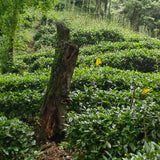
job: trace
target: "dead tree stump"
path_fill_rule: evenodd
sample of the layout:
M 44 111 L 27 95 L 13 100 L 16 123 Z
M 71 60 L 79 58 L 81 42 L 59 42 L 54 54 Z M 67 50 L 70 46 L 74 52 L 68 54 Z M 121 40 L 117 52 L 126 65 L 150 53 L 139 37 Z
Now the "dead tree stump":
M 42 120 L 42 127 L 43 131 L 48 139 L 50 139 L 56 137 L 56 135 L 60 135 L 62 131 L 64 128 L 65 120 L 66 108 L 67 104 L 71 102 L 69 95 L 71 81 L 77 59 L 79 50 L 79 47 L 71 42 L 70 39 L 70 31 L 66 26 L 64 23 L 56 23 L 57 29 L 57 45 L 55 50 L 55 54 L 54 61 L 52 67 L 51 74 L 44 100 L 41 110 L 41 114 L 40 116 Z

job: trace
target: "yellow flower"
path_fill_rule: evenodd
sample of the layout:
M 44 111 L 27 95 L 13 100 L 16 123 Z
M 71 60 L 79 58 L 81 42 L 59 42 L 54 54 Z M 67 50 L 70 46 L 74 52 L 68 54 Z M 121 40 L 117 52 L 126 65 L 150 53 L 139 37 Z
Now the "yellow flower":
M 99 57 L 96 61 L 96 66 L 97 66 L 102 63 Z
M 126 152 L 124 155 L 125 156 L 127 156 Z
M 144 89 L 142 93 L 144 95 L 145 95 L 152 89 L 146 88 L 148 89 Z

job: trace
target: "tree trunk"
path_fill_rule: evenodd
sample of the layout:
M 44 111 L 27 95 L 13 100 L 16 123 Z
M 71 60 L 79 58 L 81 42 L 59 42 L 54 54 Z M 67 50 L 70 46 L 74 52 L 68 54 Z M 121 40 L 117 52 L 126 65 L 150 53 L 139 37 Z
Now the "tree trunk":
M 91 0 L 88 0 L 88 6 L 87 4 L 88 10 L 89 15 L 90 13 L 90 8 Z
M 72 8 L 73 12 L 75 8 L 75 0 L 73 0 L 73 4 Z
M 108 17 L 110 20 L 111 16 L 111 0 L 109 0 L 109 4 L 108 11 Z
M 8 32 L 1 33 L 5 35 L 6 35 L 8 43 L 8 46 L 5 54 L 7 54 L 7 55 L 2 63 L 3 63 L 1 69 L 2 74 L 4 74 L 10 72 L 11 72 L 14 62 L 14 41 L 17 27 L 18 21 L 19 12 L 16 10 L 15 9 L 12 16 L 11 14 L 10 21 L 11 21 L 10 28 L 8 28 Z
M 67 104 L 71 102 L 71 100 L 69 97 L 69 93 L 71 81 L 75 66 L 79 50 L 78 46 L 70 42 L 70 30 L 62 23 L 58 23 L 56 24 L 57 28 L 57 46 L 56 48 L 54 61 L 51 72 L 51 76 L 48 85 L 47 90 L 42 107 L 41 112 L 41 116 L 42 122 L 43 132 L 47 137 L 48 139 L 55 138 L 56 138 L 57 135 L 61 135 L 64 128 L 66 108 Z
M 101 0 L 96 0 L 97 12 L 98 16 L 101 18 Z
M 106 18 L 107 16 L 107 12 L 108 0 L 105 0 L 104 10 L 104 14 Z

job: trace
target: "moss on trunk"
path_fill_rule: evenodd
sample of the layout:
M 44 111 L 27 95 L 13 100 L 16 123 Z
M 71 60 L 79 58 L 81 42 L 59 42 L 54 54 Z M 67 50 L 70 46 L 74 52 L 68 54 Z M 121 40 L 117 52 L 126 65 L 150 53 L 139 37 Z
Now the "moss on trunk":
M 51 72 L 51 74 L 46 93 L 42 107 L 41 112 L 42 124 L 43 130 L 46 135 L 48 139 L 54 138 L 62 133 L 62 131 L 64 128 L 65 121 L 66 107 L 68 103 L 70 103 L 69 93 L 71 81 L 74 70 L 76 63 L 79 50 L 78 46 L 70 42 L 70 32 L 68 28 L 66 27 L 64 23 L 58 23 L 56 24 L 57 28 L 57 45 L 55 53 L 55 56 Z

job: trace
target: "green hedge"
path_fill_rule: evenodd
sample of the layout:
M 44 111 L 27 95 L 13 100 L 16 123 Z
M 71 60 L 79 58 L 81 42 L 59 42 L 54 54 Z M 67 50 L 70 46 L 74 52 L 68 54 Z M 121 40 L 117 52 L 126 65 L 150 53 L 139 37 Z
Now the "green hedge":
M 21 160 L 23 159 L 28 160 L 33 159 L 31 160 L 40 159 L 38 158 L 41 153 L 40 152 L 35 150 L 34 148 L 36 144 L 36 142 L 33 137 L 34 137 L 34 133 L 29 126 L 22 122 L 17 119 L 12 119 L 10 120 L 3 116 L 1 116 L 0 119 L 0 159 L 3 160 Z
M 86 30 L 85 28 L 84 30 L 80 29 L 81 30 L 74 30 L 71 37 L 72 37 L 72 41 L 78 45 L 81 46 L 81 45 L 96 44 L 100 42 L 101 41 L 110 41 L 114 42 L 119 41 L 123 41 L 125 40 L 122 34 L 115 30 L 101 29 L 98 30 L 94 29 Z
M 86 55 L 90 55 L 97 54 L 102 52 L 111 51 L 111 52 L 114 51 L 118 51 L 128 49 L 128 50 L 131 49 L 138 49 L 142 48 L 143 50 L 143 48 L 154 49 L 160 49 L 160 43 L 157 39 L 157 41 L 149 41 L 145 40 L 147 41 L 131 42 L 126 41 L 122 42 L 102 42 L 96 45 L 91 45 L 84 47 L 80 49 L 80 56 L 81 54 L 85 56 Z
M 76 68 L 74 74 L 72 81 L 71 88 L 71 95 L 74 101 L 72 106 L 70 108 L 75 109 L 78 107 L 86 106 L 82 104 L 86 104 L 89 107 L 94 105 L 95 106 L 101 105 L 107 108 L 114 106 L 128 106 L 130 103 L 131 93 L 130 93 L 134 85 L 136 88 L 136 93 L 139 94 L 145 88 L 151 88 L 153 95 L 151 101 L 160 104 L 160 101 L 156 94 L 160 91 L 159 73 L 149 74 L 151 73 L 143 73 L 132 71 L 125 71 L 108 67 L 103 67 L 97 66 L 91 68 Z M 17 116 L 33 116 L 38 114 L 43 97 L 49 78 L 50 73 L 48 72 L 45 73 L 41 72 L 34 75 L 29 73 L 21 77 L 17 75 L 13 74 L 6 76 L 1 75 L 0 88 L 1 91 L 0 96 L 0 103 L 1 111 L 12 117 Z
M 106 109 L 110 109 L 114 107 L 125 108 L 131 105 L 131 101 L 133 93 L 133 88 L 131 88 L 128 90 L 120 90 L 120 91 L 113 89 L 106 90 L 102 90 L 95 86 L 94 87 L 92 86 L 88 87 L 84 86 L 84 91 L 82 91 L 77 89 L 74 91 L 72 91 L 70 95 L 73 101 L 71 105 L 69 105 L 68 110 L 70 111 L 74 111 L 78 113 L 86 112 L 84 111 L 88 108 L 96 108 L 97 106 L 101 106 Z M 146 99 L 150 102 L 148 103 L 154 103 L 158 105 L 160 105 L 159 92 L 153 90 L 153 88 L 152 88 Z M 141 101 L 142 95 L 141 96 L 143 88 L 139 88 L 137 87 L 135 91 L 134 101 L 133 106 L 139 106 L 143 105 L 143 102 Z
M 48 49 L 48 50 L 44 52 L 40 52 L 32 54 L 23 55 L 15 57 L 17 58 L 15 59 L 22 60 L 24 60 L 22 61 L 28 65 L 32 64 L 32 63 L 38 59 L 43 57 L 46 58 L 53 58 L 55 53 L 55 51 L 52 47 L 52 49 Z
M 10 74 L 6 75 L 0 75 L 0 93 L 8 91 L 21 91 L 27 89 L 36 90 L 40 92 L 42 92 L 47 85 L 47 81 L 48 83 L 50 73 L 49 72 L 43 73 L 45 72 L 41 72 L 36 74 L 26 73 L 23 75 Z
M 143 118 L 145 113 L 145 118 L 147 125 L 147 135 L 149 141 L 159 142 L 160 136 L 159 132 L 160 128 L 160 118 L 159 120 L 160 110 L 159 105 L 154 104 L 150 103 L 145 106 L 144 105 L 135 107 L 130 110 L 130 107 L 124 108 L 114 107 L 109 110 L 104 109 L 101 107 L 85 109 L 84 113 L 78 114 L 72 111 L 68 115 L 68 124 L 66 130 L 66 137 L 69 141 L 68 143 L 68 147 L 73 150 L 74 148 L 79 154 L 76 156 L 80 159 L 88 160 L 105 159 L 111 160 L 114 159 L 121 159 L 130 153 L 136 153 L 137 151 L 142 149 L 144 142 L 144 124 Z
M 42 48 L 40 47 L 44 45 L 47 46 L 55 46 L 56 42 L 56 29 L 55 25 L 51 24 L 53 25 L 43 25 L 39 27 L 35 35 L 34 34 L 34 38 L 33 38 L 35 42 L 34 46 L 34 50 L 35 48 L 36 50 Z
M 10 118 L 19 117 L 17 118 L 31 117 L 38 116 L 40 111 L 40 108 L 42 104 L 43 96 L 44 98 L 44 93 L 40 93 L 36 90 L 34 90 L 26 89 L 26 90 L 14 92 L 8 91 L 9 92 L 0 93 L 0 111 L 6 116 Z
M 34 61 L 28 68 L 28 69 L 29 72 L 33 72 L 39 70 L 43 70 L 44 68 L 50 70 L 50 69 L 52 66 L 54 59 L 55 58 L 48 58 L 40 57 L 40 58 Z
M 102 66 L 96 66 L 96 64 L 93 68 L 93 66 L 89 68 L 87 67 L 76 68 L 74 72 L 74 75 L 72 79 L 71 89 L 73 90 L 77 89 L 82 90 L 84 90 L 84 86 L 88 86 L 87 87 L 91 86 L 95 86 L 100 89 L 105 90 L 111 89 L 120 90 L 130 90 L 131 87 L 134 86 L 137 88 L 140 87 L 141 89 L 146 88 L 151 88 L 155 91 L 160 91 L 160 88 L 159 73 L 143 73 L 135 71 L 128 71 L 117 69 L 116 69 L 106 66 L 100 67 Z
M 110 41 L 114 42 L 119 41 L 123 41 L 125 40 L 122 34 L 117 31 L 118 30 L 99 29 L 99 30 L 94 29 L 86 30 L 87 29 L 82 30 L 82 29 L 77 30 L 73 29 L 71 33 L 71 37 L 73 42 L 80 46 L 83 45 L 92 44 L 96 44 L 100 42 L 101 41 Z M 53 25 L 51 26 L 46 25 L 39 28 L 34 37 L 35 42 L 34 47 L 35 49 L 39 49 L 44 45 L 51 46 L 55 46 L 56 44 L 56 40 L 55 25 L 53 28 Z
M 108 90 L 102 90 L 92 86 L 88 87 L 84 86 L 84 91 L 78 90 L 77 88 L 74 92 L 73 90 L 70 95 L 73 101 L 71 105 L 68 108 L 68 110 L 74 111 L 78 113 L 84 112 L 87 108 L 93 108 L 98 106 L 102 106 L 106 109 L 110 109 L 113 107 L 123 107 L 130 106 L 132 94 L 130 90 L 129 91 L 125 90 L 120 91 L 112 89 Z
M 111 67 L 118 68 L 124 70 L 136 70 L 142 72 L 156 72 L 160 70 L 160 53 L 158 49 L 151 49 L 153 50 L 145 49 L 134 49 L 130 50 L 127 50 L 114 52 L 108 53 L 110 52 L 102 53 L 100 52 L 96 54 L 89 56 L 80 55 L 78 60 L 77 65 L 86 66 L 90 66 L 91 68 L 94 64 L 95 65 L 97 57 L 98 58 L 100 58 L 102 62 L 101 66 L 105 66 L 107 65 Z

